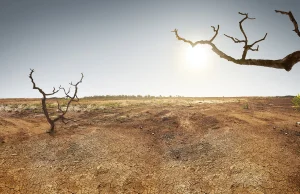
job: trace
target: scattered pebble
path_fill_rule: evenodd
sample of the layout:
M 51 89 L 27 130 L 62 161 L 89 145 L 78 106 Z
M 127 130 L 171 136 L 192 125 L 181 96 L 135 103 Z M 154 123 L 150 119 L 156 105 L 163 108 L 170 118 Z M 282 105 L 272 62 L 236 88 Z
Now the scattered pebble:
M 164 116 L 163 118 L 162 116 L 162 121 L 166 121 L 169 120 L 169 117 Z

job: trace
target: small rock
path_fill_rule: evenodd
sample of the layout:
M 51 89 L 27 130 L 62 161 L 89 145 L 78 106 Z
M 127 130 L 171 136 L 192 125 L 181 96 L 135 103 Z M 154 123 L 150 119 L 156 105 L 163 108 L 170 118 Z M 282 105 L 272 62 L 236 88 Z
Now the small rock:
M 300 126 L 300 122 L 296 122 L 296 125 L 297 127 Z
M 109 169 L 105 168 L 101 166 L 97 166 L 97 173 L 100 174 L 105 174 L 109 172 Z
M 273 128 L 274 129 L 276 129 L 275 125 Z
M 17 156 L 17 154 L 11 154 L 11 156 Z
M 220 127 L 219 126 L 215 126 L 211 129 L 219 129 Z
M 140 129 L 143 129 L 142 125 L 141 127 L 140 125 Z
M 154 135 L 154 133 L 151 134 Z
M 164 116 L 163 118 L 162 116 L 162 121 L 166 121 L 169 120 L 169 117 Z

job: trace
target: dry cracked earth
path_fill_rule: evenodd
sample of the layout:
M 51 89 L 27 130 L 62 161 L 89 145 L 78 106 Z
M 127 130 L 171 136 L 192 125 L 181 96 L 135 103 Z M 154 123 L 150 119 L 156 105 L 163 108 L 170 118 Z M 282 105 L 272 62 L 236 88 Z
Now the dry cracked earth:
M 40 110 L 25 108 L 19 104 L 30 102 L 21 99 L 9 100 L 0 100 L 3 108 L 0 113 L 0 193 L 137 193 L 189 193 L 194 194 L 241 193 L 300 194 L 300 128 L 295 123 L 300 121 L 300 112 L 293 109 L 290 98 L 228 98 L 212 99 L 208 98 L 190 99 L 177 99 L 149 100 L 125 100 L 106 102 L 99 100 L 82 100 L 81 105 L 93 104 L 90 108 L 69 112 L 67 116 L 75 120 L 68 124 L 57 123 L 56 132 L 53 136 L 46 133 L 48 125 Z M 6 108 L 13 105 L 17 108 L 13 109 Z

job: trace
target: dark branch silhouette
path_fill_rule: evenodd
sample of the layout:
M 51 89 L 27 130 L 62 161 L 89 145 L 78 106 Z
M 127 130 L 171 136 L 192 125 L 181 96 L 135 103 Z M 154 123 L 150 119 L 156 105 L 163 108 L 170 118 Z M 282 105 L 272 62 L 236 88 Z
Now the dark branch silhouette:
M 239 12 L 240 15 L 244 15 L 245 17 L 239 22 L 239 26 L 241 31 L 244 36 L 245 39 L 244 40 L 240 40 L 236 38 L 234 38 L 225 34 L 224 35 L 229 38 L 230 38 L 236 43 L 244 43 L 244 50 L 242 55 L 242 59 L 245 61 L 248 50 L 254 51 L 258 51 L 259 47 L 259 44 L 256 49 L 251 48 L 257 43 L 266 39 L 267 33 L 265 34 L 264 38 L 261 39 L 256 41 L 250 45 L 248 43 L 248 38 L 243 28 L 242 23 L 247 19 L 255 20 L 254 19 L 256 18 L 250 18 L 247 13 L 243 13 Z
M 282 11 L 278 10 L 275 10 L 276 13 L 280 13 L 283 14 L 288 15 L 295 28 L 293 31 L 295 31 L 295 32 L 300 38 L 300 33 L 297 22 L 294 17 L 291 11 L 287 12 Z
M 32 75 L 33 75 L 34 69 L 31 69 L 29 76 L 33 85 L 33 89 L 37 89 L 42 95 L 43 96 L 41 100 L 42 100 L 42 108 L 45 116 L 47 120 L 50 125 L 49 133 L 53 133 L 55 128 L 55 122 L 57 122 L 59 120 L 66 124 L 67 123 L 66 120 L 71 120 L 66 118 L 65 119 L 65 115 L 68 111 L 71 102 L 76 101 L 76 102 L 80 100 L 79 99 L 77 95 L 78 89 L 78 85 L 83 82 L 82 81 L 83 77 L 84 77 L 82 73 L 81 74 L 81 79 L 76 84 L 72 84 L 72 82 L 69 84 L 75 88 L 74 94 L 72 95 L 73 96 L 69 95 L 70 91 L 70 87 L 67 92 L 64 88 L 60 86 L 59 89 L 55 89 L 55 86 L 53 89 L 52 93 L 46 94 L 41 88 L 37 87 Z M 58 101 L 57 100 L 57 105 L 58 111 L 60 114 L 58 115 L 53 119 L 50 118 L 48 109 L 47 108 L 46 104 L 47 96 L 50 96 L 55 94 L 61 90 L 63 90 L 66 98 L 68 99 L 67 105 L 65 110 L 62 109 L 62 107 Z
M 204 44 L 212 46 L 212 51 L 216 53 L 221 58 L 223 58 L 229 61 L 239 65 L 250 65 L 267 67 L 281 69 L 285 69 L 286 71 L 290 71 L 294 65 L 300 61 L 300 51 L 296 51 L 288 55 L 281 59 L 274 60 L 268 59 L 246 59 L 247 53 L 249 50 L 254 51 L 259 51 L 259 45 L 255 48 L 253 48 L 254 45 L 266 39 L 267 32 L 264 37 L 256 41 L 251 44 L 248 44 L 248 38 L 243 28 L 243 22 L 247 19 L 253 20 L 256 18 L 250 18 L 247 13 L 243 13 L 239 12 L 239 14 L 245 16 L 239 23 L 239 26 L 244 38 L 243 40 L 224 34 L 227 37 L 233 40 L 234 43 L 244 43 L 244 48 L 241 59 L 236 59 L 226 54 L 217 48 L 213 41 L 216 37 L 218 35 L 219 27 L 216 29 L 212 25 L 213 31 L 214 29 L 215 35 L 209 40 L 202 40 L 193 42 L 182 37 L 178 35 L 178 29 L 173 30 L 177 39 L 187 43 L 193 47 L 199 44 Z M 295 31 L 300 37 L 297 23 L 293 16 L 291 12 L 286 12 L 275 10 L 275 11 L 280 13 L 289 15 L 289 16 L 295 27 Z

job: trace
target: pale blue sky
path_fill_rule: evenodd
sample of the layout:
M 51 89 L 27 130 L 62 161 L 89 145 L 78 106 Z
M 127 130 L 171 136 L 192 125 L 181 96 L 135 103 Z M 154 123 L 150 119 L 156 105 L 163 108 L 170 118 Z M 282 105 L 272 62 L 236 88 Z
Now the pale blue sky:
M 177 40 L 171 31 L 175 28 L 179 29 L 179 34 L 185 38 L 194 40 L 209 39 L 213 36 L 211 25 L 220 25 L 219 35 L 214 42 L 223 52 L 240 59 L 242 51 L 242 45 L 235 44 L 223 35 L 225 33 L 239 38 L 243 37 L 237 24 L 243 17 L 237 12 L 244 12 L 257 19 L 244 21 L 244 27 L 250 41 L 254 41 L 261 38 L 268 32 L 266 40 L 260 43 L 260 52 L 249 52 L 248 58 L 260 58 L 279 59 L 292 52 L 300 49 L 300 39 L 293 30 L 294 28 L 288 17 L 274 12 L 275 9 L 286 11 L 292 11 L 296 19 L 300 24 L 300 1 L 296 0 L 208 0 L 181 1 L 173 0 L 153 0 L 149 1 L 137 0 L 110 1 L 74 0 L 1 0 L 0 5 L 0 98 L 21 97 L 40 97 L 38 91 L 32 89 L 32 85 L 28 76 L 31 67 L 35 69 L 34 77 L 38 86 L 50 92 L 53 86 L 67 86 L 70 81 L 74 82 L 80 79 L 81 71 L 85 76 L 83 82 L 79 87 L 78 97 L 97 95 L 115 95 L 120 94 L 135 95 L 139 94 L 144 95 L 221 96 L 259 96 L 294 95 L 300 92 L 300 63 L 296 64 L 290 72 L 271 68 L 237 65 L 220 58 L 211 51 L 208 61 L 209 68 L 193 69 L 187 68 L 186 51 L 189 45 Z

